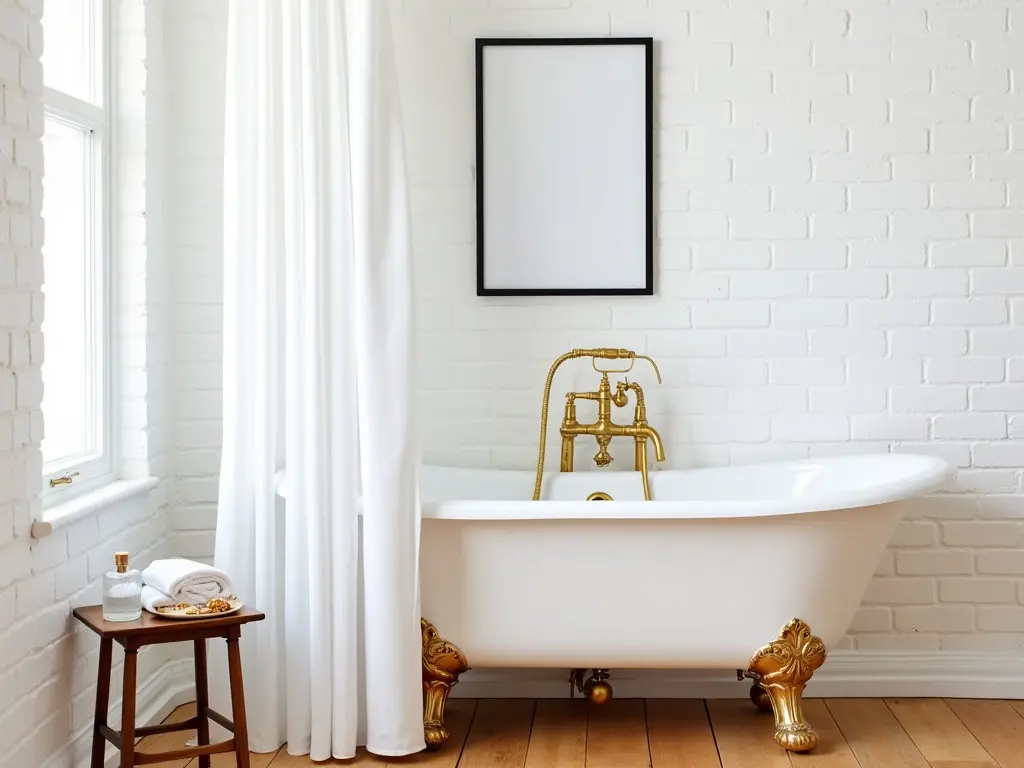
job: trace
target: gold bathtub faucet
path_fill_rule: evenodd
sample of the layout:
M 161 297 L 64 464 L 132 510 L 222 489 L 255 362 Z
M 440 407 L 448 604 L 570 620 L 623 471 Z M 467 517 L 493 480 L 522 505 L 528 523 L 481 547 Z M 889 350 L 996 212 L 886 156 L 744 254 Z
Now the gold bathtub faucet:
M 603 467 L 608 465 L 614 460 L 607 448 L 614 437 L 631 437 L 634 441 L 634 469 L 642 474 L 645 499 L 651 499 L 647 469 L 647 439 L 654 444 L 656 461 L 665 461 L 663 444 L 657 431 L 647 423 L 643 389 L 634 382 L 618 381 L 614 395 L 611 390 L 608 372 L 603 372 L 597 392 L 569 392 L 566 396 L 565 414 L 560 429 L 562 439 L 561 472 L 571 472 L 574 468 L 574 446 L 576 437 L 583 435 L 595 436 L 599 451 L 593 457 L 596 466 Z M 613 422 L 611 414 L 612 405 L 623 408 L 627 403 L 630 389 L 635 393 L 636 401 L 633 423 L 620 425 Z M 598 413 L 596 421 L 588 424 L 579 424 L 576 414 L 576 403 L 577 399 L 597 401 Z
M 582 435 L 594 436 L 599 447 L 593 461 L 601 468 L 614 461 L 607 448 L 614 437 L 631 437 L 634 442 L 634 469 L 641 473 L 645 500 L 652 500 L 648 474 L 647 441 L 653 442 L 657 462 L 666 460 L 661 436 L 647 421 L 645 398 L 642 387 L 635 382 L 619 381 L 612 393 L 608 373 L 629 373 L 636 359 L 647 360 L 654 369 L 660 384 L 661 378 L 658 366 L 651 358 L 625 349 L 600 348 L 596 349 L 576 349 L 558 358 L 551 367 L 545 387 L 541 421 L 541 432 L 534 500 L 539 500 L 543 471 L 548 410 L 551 386 L 554 374 L 560 364 L 566 360 L 581 357 L 591 357 L 593 368 L 602 375 L 597 391 L 567 393 L 564 415 L 560 429 L 562 444 L 560 471 L 572 472 L 574 468 L 575 438 Z M 632 424 L 615 424 L 611 418 L 612 406 L 623 407 L 627 404 L 630 390 L 635 394 L 635 410 Z M 593 423 L 581 424 L 576 418 L 576 400 L 596 401 L 598 405 L 597 419 Z M 629 361 L 629 368 L 608 371 L 597 367 L 597 359 L 625 359 Z

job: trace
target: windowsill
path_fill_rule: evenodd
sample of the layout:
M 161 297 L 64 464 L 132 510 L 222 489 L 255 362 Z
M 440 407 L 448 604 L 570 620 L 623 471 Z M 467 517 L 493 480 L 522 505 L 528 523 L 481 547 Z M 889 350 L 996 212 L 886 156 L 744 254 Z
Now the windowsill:
M 44 510 L 41 519 L 33 523 L 31 530 L 32 537 L 38 539 L 49 535 L 55 530 L 69 525 L 112 504 L 147 493 L 157 487 L 159 480 L 155 476 L 136 479 L 116 481 L 62 503 L 54 505 Z

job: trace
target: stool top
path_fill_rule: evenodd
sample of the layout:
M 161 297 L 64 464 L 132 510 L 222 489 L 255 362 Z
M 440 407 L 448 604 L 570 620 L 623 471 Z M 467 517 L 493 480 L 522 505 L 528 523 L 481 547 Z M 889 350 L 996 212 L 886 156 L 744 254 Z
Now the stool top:
M 90 605 L 74 609 L 73 615 L 100 636 L 107 638 L 116 638 L 182 634 L 193 634 L 197 632 L 211 631 L 265 619 L 265 614 L 245 606 L 230 615 L 196 619 L 172 619 L 161 617 L 144 610 L 141 617 L 137 620 L 125 622 L 110 622 L 103 619 L 102 605 Z

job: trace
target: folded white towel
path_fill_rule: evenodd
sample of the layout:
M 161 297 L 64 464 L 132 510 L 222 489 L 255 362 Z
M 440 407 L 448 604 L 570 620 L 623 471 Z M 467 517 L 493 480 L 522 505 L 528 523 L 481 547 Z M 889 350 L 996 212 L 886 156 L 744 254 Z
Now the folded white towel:
M 142 605 L 144 609 L 152 613 L 158 613 L 158 609 L 164 607 L 170 607 L 176 604 L 176 602 L 159 590 L 149 585 L 143 585 L 141 594 Z
M 226 598 L 233 594 L 232 584 L 228 576 L 222 570 L 187 559 L 173 558 L 153 561 L 150 566 L 143 570 L 141 576 L 144 584 L 154 588 L 175 603 L 204 604 L 209 600 L 215 598 Z

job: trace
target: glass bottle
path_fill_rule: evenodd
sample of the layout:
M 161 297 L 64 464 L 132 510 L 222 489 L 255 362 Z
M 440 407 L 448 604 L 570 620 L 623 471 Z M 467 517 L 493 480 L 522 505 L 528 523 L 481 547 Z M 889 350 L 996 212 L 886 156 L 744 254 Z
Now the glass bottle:
M 122 622 L 135 620 L 141 617 L 142 609 L 141 595 L 142 581 L 140 571 L 129 568 L 129 552 L 116 552 L 114 556 L 116 570 L 105 572 L 103 579 L 103 598 L 102 607 L 104 620 L 114 622 Z

